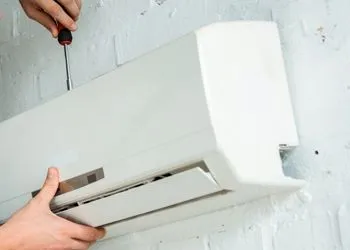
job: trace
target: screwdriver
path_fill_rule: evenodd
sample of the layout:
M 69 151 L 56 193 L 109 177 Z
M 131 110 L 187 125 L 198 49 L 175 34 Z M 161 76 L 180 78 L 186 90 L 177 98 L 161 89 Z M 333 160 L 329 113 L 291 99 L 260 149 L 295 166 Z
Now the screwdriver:
M 64 48 L 65 63 L 66 69 L 66 78 L 67 90 L 70 91 L 73 87 L 71 77 L 69 59 L 69 51 L 68 46 L 72 43 L 72 39 L 73 39 L 71 31 L 63 26 L 59 23 L 58 24 L 58 32 L 59 30 L 58 36 L 58 40 L 59 44 L 63 46 Z

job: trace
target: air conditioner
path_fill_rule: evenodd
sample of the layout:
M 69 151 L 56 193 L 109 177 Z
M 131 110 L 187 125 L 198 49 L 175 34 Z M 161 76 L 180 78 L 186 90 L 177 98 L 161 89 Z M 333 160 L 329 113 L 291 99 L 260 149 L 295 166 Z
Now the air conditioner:
M 6 221 L 10 215 L 31 199 L 42 185 L 48 166 L 58 166 L 63 180 L 50 208 L 58 215 L 80 223 L 96 226 L 104 225 L 108 231 L 108 236 L 117 236 L 209 212 L 276 193 L 296 190 L 303 185 L 303 181 L 285 177 L 279 151 L 294 148 L 298 142 L 277 28 L 273 22 L 223 22 L 206 26 L 124 65 L 105 75 L 60 97 L 19 115 L 0 124 L 0 143 L 1 189 L 6 191 L 0 193 L 0 220 Z

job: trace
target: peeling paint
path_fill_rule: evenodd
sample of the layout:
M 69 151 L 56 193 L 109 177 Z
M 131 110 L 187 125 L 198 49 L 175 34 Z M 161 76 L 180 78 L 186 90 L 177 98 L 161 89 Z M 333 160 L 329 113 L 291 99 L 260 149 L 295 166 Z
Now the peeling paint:
M 98 0 L 96 3 L 96 7 L 99 8 L 100 8 L 104 7 L 105 3 L 104 5 L 104 0 Z
M 173 18 L 175 15 L 177 11 L 177 10 L 175 7 L 171 12 L 170 10 L 169 16 L 168 14 L 169 18 Z
M 154 0 L 155 3 L 160 6 L 160 5 L 164 4 L 167 0 Z
M 15 38 L 19 36 L 19 26 L 20 14 L 19 10 L 13 10 L 12 15 L 13 20 L 12 25 L 12 37 L 14 37 Z

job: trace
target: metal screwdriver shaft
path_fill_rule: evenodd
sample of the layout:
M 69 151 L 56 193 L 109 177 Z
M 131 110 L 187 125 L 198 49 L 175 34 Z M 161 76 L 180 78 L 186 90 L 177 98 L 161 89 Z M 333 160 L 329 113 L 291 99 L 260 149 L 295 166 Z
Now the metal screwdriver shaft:
M 65 62 L 66 68 L 66 77 L 67 89 L 69 92 L 72 88 L 73 89 L 71 78 L 70 70 L 69 57 L 69 50 L 68 45 L 65 44 L 64 47 Z
M 64 48 L 65 63 L 66 69 L 66 78 L 67 90 L 69 91 L 73 89 L 73 84 L 72 84 L 70 68 L 69 59 L 69 50 L 68 46 L 72 43 L 72 35 L 71 31 L 59 24 L 58 25 L 58 31 L 59 29 L 58 40 L 59 44 L 61 44 Z
M 69 59 L 69 50 L 68 46 L 71 44 L 73 39 L 71 31 L 58 22 L 57 21 L 58 35 L 58 40 L 59 44 L 63 46 L 64 48 L 65 63 L 66 69 L 66 80 L 67 90 L 69 91 L 73 89 L 73 84 L 72 84 L 70 68 Z M 64 8 L 60 3 L 60 1 L 55 0 L 55 1 L 63 10 L 67 12 Z

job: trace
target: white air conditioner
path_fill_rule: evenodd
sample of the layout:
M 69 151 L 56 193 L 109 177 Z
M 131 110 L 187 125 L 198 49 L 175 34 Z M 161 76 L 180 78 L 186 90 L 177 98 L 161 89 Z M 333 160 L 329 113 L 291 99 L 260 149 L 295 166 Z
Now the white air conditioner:
M 225 22 L 206 26 L 120 67 L 114 71 L 47 103 L 15 117 L 0 124 L 0 165 L 1 169 L 0 220 L 6 221 L 10 215 L 31 199 L 42 185 L 48 166 L 59 166 L 62 180 L 61 188 L 52 203 L 52 210 L 58 215 L 82 223 L 94 226 L 106 226 L 109 236 L 116 236 L 205 213 L 275 193 L 296 190 L 304 181 L 284 177 L 279 151 L 294 148 L 298 143 L 277 28 L 272 22 Z

